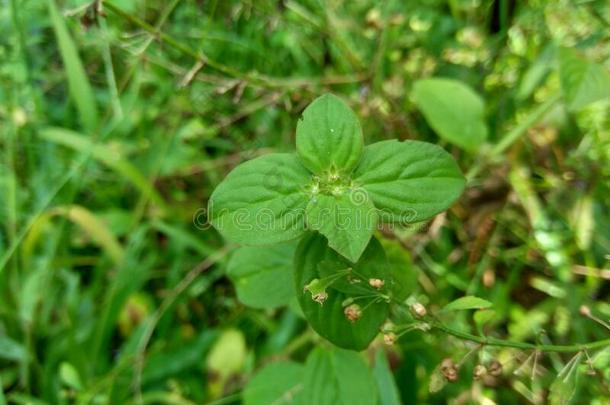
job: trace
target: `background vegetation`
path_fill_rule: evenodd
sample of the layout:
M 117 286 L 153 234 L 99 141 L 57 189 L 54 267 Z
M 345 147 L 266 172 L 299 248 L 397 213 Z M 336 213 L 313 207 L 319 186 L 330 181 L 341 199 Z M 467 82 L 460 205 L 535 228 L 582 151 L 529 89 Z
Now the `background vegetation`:
M 293 149 L 295 123 L 306 104 L 329 90 L 347 100 L 362 120 L 366 143 L 387 139 L 419 139 L 441 144 L 454 155 L 469 179 L 468 189 L 450 211 L 425 224 L 380 232 L 385 244 L 404 265 L 412 284 L 411 299 L 419 301 L 432 313 L 456 298 L 472 294 L 493 302 L 491 317 L 459 311 L 446 320 L 454 329 L 482 333 L 519 342 L 574 344 L 609 338 L 610 311 L 610 116 L 609 112 L 610 10 L 607 2 L 570 0 L 514 2 L 506 0 L 394 1 L 283 0 L 240 1 L 148 0 L 68 1 L 0 0 L 0 196 L 0 403 L 240 403 L 242 390 L 261 366 L 282 358 L 303 362 L 314 346 L 329 346 L 310 330 L 294 305 L 272 310 L 249 309 L 240 303 L 225 273 L 232 250 L 206 222 L 204 207 L 212 190 L 235 165 L 258 154 Z M 365 354 L 384 404 L 396 403 L 395 392 L 404 403 L 544 403 L 552 385 L 558 393 L 573 392 L 576 403 L 607 403 L 610 396 L 610 348 L 580 352 L 576 367 L 564 368 L 576 353 L 539 354 L 532 350 L 474 345 L 439 331 L 412 331 L 390 347 L 376 341 Z M 483 98 L 487 139 L 465 147 L 445 136 L 441 139 L 416 104 L 412 92 L 414 81 L 433 76 L 456 79 L 468 85 Z M 461 364 L 459 380 L 439 388 L 436 368 L 446 356 Z M 503 365 L 502 374 L 473 380 L 474 365 L 495 359 Z

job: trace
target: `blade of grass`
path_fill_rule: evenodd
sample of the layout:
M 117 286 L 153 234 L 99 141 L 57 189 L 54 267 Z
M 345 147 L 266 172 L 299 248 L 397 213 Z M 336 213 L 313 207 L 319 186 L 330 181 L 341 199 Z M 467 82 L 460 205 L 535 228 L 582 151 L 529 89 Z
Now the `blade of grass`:
M 115 322 L 130 295 L 139 290 L 150 276 L 153 258 L 151 254 L 146 251 L 148 239 L 146 238 L 150 228 L 146 226 L 142 226 L 132 232 L 127 244 L 124 259 L 109 283 L 104 295 L 101 313 L 95 327 L 95 331 L 91 337 L 91 369 L 93 370 L 108 359 L 108 344 L 114 329 Z
M 81 206 L 75 205 L 52 208 L 42 215 L 38 217 L 24 241 L 23 245 L 24 257 L 31 257 L 33 249 L 36 243 L 40 238 L 45 228 L 54 216 L 63 216 L 79 226 L 96 244 L 100 246 L 117 265 L 121 263 L 124 252 L 122 247 L 112 233 L 103 222 L 98 219 L 92 212 Z
M 48 0 L 48 6 L 50 18 L 54 29 L 60 52 L 68 80 L 69 93 L 74 102 L 79 113 L 81 123 L 86 132 L 92 133 L 96 130 L 98 123 L 98 114 L 93 91 L 75 45 L 71 37 L 63 18 L 60 14 L 54 0 Z
M 39 136 L 44 139 L 70 148 L 79 152 L 84 153 L 91 152 L 93 158 L 120 174 L 130 182 L 145 195 L 149 196 L 151 201 L 163 212 L 167 211 L 165 202 L 150 183 L 135 166 L 126 160 L 119 157 L 111 150 L 103 144 L 96 144 L 83 135 L 63 128 L 45 128 L 39 132 Z

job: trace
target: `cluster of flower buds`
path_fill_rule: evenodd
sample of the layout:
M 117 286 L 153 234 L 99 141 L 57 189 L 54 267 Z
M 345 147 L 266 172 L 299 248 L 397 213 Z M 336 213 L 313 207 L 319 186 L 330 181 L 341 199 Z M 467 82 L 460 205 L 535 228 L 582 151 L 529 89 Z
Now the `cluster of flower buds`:
M 448 382 L 454 382 L 458 380 L 458 368 L 451 358 L 446 358 L 441 362 L 440 370 L 442 374 Z

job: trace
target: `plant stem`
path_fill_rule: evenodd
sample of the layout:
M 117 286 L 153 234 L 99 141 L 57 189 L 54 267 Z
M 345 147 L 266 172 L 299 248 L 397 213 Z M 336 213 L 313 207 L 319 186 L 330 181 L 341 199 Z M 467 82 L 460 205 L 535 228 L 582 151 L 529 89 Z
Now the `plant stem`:
M 536 344 L 506 340 L 489 337 L 479 336 L 457 330 L 446 326 L 440 323 L 435 323 L 430 326 L 436 329 L 463 340 L 467 340 L 489 346 L 506 347 L 527 350 L 535 350 L 541 352 L 553 352 L 570 353 L 595 349 L 602 348 L 606 346 L 610 346 L 610 338 L 606 339 L 582 344 L 564 345 L 552 345 Z
M 104 3 L 104 7 L 117 15 L 151 34 L 160 41 L 189 56 L 204 66 L 206 65 L 228 76 L 246 81 L 251 84 L 266 87 L 277 88 L 294 86 L 295 87 L 303 86 L 315 80 L 306 78 L 292 79 L 285 79 L 269 77 L 255 72 L 246 74 L 238 70 L 210 59 L 202 52 L 196 50 L 184 44 L 139 18 L 128 13 L 111 3 Z M 359 82 L 366 79 L 366 75 L 350 75 L 343 77 L 334 77 L 327 80 L 316 80 L 321 84 L 346 83 Z

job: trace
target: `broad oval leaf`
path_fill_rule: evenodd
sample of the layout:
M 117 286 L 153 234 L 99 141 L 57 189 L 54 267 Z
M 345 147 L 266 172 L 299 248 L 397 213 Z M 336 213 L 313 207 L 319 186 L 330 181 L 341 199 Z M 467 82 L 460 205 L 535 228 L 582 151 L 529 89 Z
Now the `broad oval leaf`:
M 324 172 L 335 171 L 339 173 L 349 173 L 357 164 L 362 154 L 363 146 L 363 138 L 361 126 L 357 117 L 347 104 L 337 97 L 331 94 L 326 94 L 315 100 L 304 110 L 302 118 L 298 121 L 296 132 L 296 144 L 297 152 L 305 167 L 314 173 L 319 174 Z
M 610 98 L 610 75 L 603 65 L 597 64 L 589 61 L 582 57 L 576 51 L 566 48 L 561 48 L 559 54 L 559 69 L 561 86 L 568 105 L 572 109 L 578 109 L 583 107 L 590 103 L 606 98 Z
M 474 296 L 465 296 L 457 299 L 451 302 L 444 307 L 442 311 L 468 310 L 471 309 L 482 309 L 491 307 L 492 303 L 484 299 Z
M 244 405 L 266 405 L 273 404 L 280 405 L 295 404 L 300 403 L 300 398 L 303 387 L 303 382 L 304 369 L 303 365 L 289 361 L 284 361 L 269 364 L 259 371 L 256 374 L 250 381 L 243 392 L 243 397 Z
M 377 405 L 377 391 L 372 374 L 363 358 L 359 354 L 339 349 L 328 350 L 318 347 L 311 352 L 306 360 L 304 377 L 303 381 L 304 387 L 302 394 L 303 403 L 321 405 Z
M 328 247 L 326 239 L 321 235 L 311 232 L 302 239 L 295 254 L 295 285 L 297 297 L 305 317 L 316 332 L 334 344 L 340 347 L 353 350 L 364 350 L 378 333 L 381 326 L 386 319 L 388 311 L 388 303 L 369 297 L 355 300 L 363 309 L 361 318 L 354 322 L 348 321 L 344 313 L 344 303 L 347 299 L 357 296 L 347 294 L 332 286 L 326 290 L 327 296 L 326 300 L 321 304 L 315 301 L 310 292 L 304 289 L 314 280 L 324 277 L 319 270 L 319 264 L 325 261 L 335 263 L 345 269 L 349 268 L 353 269 L 353 273 L 348 273 L 345 277 L 354 277 L 359 279 L 358 283 L 366 284 L 368 280 L 363 280 L 357 275 L 362 275 L 365 279 L 373 275 L 383 280 L 386 276 L 387 261 L 380 243 L 373 237 L 358 263 L 354 264 L 350 263 Z M 369 295 L 375 292 L 371 286 Z
M 329 246 L 346 258 L 353 262 L 357 261 L 368 244 L 377 223 L 377 210 L 365 190 L 353 190 L 339 196 L 319 195 L 311 199 L 306 209 L 306 222 L 308 227 L 313 230 L 317 230 L 327 238 Z
M 470 88 L 461 82 L 456 80 L 437 78 L 418 80 L 413 87 L 412 96 L 414 101 L 422 112 L 430 126 L 444 139 L 468 151 L 474 151 L 487 139 L 488 131 L 484 118 L 484 100 Z
M 293 274 L 293 261 L 296 243 L 292 242 L 275 245 L 263 248 L 247 246 L 241 247 L 234 252 L 229 261 L 227 269 L 227 274 L 235 286 L 239 301 L 248 306 L 255 308 L 274 308 L 280 306 L 287 305 L 294 295 Z
M 465 185 L 465 179 L 453 157 L 440 147 L 426 142 L 389 140 L 376 143 L 366 147 L 362 159 L 353 176 L 353 181 L 366 190 L 378 210 L 380 221 L 394 223 L 409 223 L 425 220 L 447 209 L 461 194 Z
M 297 238 L 304 232 L 305 226 L 304 212 L 309 198 L 304 189 L 312 177 L 293 154 L 270 154 L 242 163 L 229 173 L 211 195 L 208 207 L 208 217 L 215 228 L 229 240 L 247 245 L 268 245 Z

